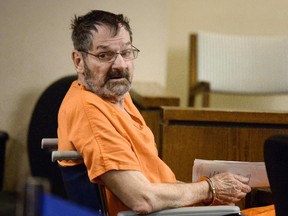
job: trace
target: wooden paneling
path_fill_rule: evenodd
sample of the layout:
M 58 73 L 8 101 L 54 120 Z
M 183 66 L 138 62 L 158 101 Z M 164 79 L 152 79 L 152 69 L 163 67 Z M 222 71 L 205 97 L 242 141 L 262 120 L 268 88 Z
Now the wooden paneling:
M 182 108 L 168 107 L 163 107 L 162 112 L 161 136 L 160 155 L 162 158 L 174 172 L 179 180 L 187 182 L 191 182 L 192 178 L 192 169 L 193 163 L 195 158 L 208 159 L 228 160 L 251 161 L 263 161 L 263 144 L 266 138 L 275 134 L 288 134 L 288 113 L 282 113 L 257 112 L 239 111 L 229 111 L 205 109 Z

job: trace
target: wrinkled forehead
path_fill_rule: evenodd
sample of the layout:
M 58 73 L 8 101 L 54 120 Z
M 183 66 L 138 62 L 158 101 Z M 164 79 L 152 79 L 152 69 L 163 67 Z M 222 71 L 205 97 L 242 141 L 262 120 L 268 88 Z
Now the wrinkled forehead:
M 116 32 L 108 26 L 104 26 L 98 25 L 97 27 L 97 31 L 93 31 L 92 33 L 93 37 L 93 50 L 98 50 L 99 48 L 103 48 L 107 47 L 107 48 L 111 47 L 111 48 L 115 47 L 120 46 L 120 48 L 131 45 L 131 42 L 129 32 L 122 26 L 120 27 L 118 32 Z

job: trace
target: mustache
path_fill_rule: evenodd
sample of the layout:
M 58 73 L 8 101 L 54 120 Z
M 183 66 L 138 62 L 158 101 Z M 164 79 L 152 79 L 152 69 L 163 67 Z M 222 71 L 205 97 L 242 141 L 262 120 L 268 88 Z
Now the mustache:
M 105 78 L 105 83 L 109 81 L 111 79 L 120 78 L 124 78 L 128 80 L 129 82 L 129 75 L 128 71 L 125 70 L 125 71 L 114 70 L 113 72 L 112 70 L 108 72 Z

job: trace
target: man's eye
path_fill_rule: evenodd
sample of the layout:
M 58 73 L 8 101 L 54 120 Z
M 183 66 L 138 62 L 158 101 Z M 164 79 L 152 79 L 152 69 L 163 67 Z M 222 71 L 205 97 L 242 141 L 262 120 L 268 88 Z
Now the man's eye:
M 132 50 L 128 49 L 130 50 L 125 50 L 121 52 L 121 56 L 124 58 L 129 58 L 132 54 Z
M 99 53 L 97 56 L 100 60 L 105 59 L 103 60 L 108 59 L 109 59 L 113 58 L 114 54 L 113 52 L 102 52 L 104 53 Z

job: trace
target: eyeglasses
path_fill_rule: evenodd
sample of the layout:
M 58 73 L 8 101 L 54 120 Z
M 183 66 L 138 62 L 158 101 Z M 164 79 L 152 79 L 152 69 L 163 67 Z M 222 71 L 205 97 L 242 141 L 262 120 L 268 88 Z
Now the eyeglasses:
M 132 60 L 136 59 L 140 50 L 135 47 L 134 48 L 133 44 L 131 49 L 126 49 L 120 52 L 106 51 L 108 52 L 101 52 L 97 54 L 89 53 L 91 52 L 83 51 L 79 50 L 79 51 L 93 56 L 96 57 L 99 62 L 103 63 L 107 63 L 115 61 L 116 58 L 118 54 L 125 60 Z

